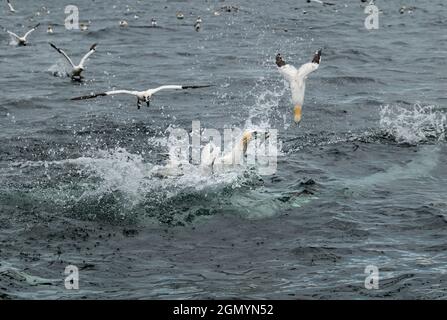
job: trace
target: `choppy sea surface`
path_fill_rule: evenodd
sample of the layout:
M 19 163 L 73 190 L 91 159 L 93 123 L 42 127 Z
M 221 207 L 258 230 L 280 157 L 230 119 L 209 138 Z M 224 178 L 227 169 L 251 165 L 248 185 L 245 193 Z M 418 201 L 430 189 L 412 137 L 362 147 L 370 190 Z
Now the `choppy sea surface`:
M 445 299 L 447 295 L 447 165 L 446 156 L 447 4 L 444 0 L 420 1 L 375 1 L 380 11 L 379 30 L 367 30 L 363 24 L 366 17 L 361 1 L 334 1 L 334 7 L 301 1 L 126 1 L 84 0 L 68 1 L 13 0 L 17 12 L 12 15 L 2 3 L 0 25 L 19 34 L 40 21 L 41 27 L 29 36 L 30 46 L 16 47 L 6 32 L 0 33 L 0 299 L 110 299 L 127 298 L 148 299 L 248 298 L 273 299 Z M 190 168 L 181 175 L 167 176 L 154 175 L 154 168 L 164 167 L 169 159 L 168 130 L 176 127 L 190 131 L 192 121 L 200 121 L 201 128 L 277 129 L 279 149 L 276 173 L 261 176 L 256 169 L 247 167 L 212 175 Z M 309 76 L 301 125 L 293 124 L 290 90 L 273 63 L 277 52 L 295 66 L 309 61 L 317 48 L 324 48 L 320 68 Z M 106 97 L 85 101 L 70 101 L 71 97 L 117 88 L 141 90 L 164 84 L 214 84 L 209 88 L 156 95 L 149 108 L 137 109 L 135 98 L 125 96 Z M 64 59 L 47 44 L 52 42 L 78 60 L 93 43 L 98 43 L 96 53 L 90 57 L 82 84 L 52 73 L 64 70 Z M 78 5 L 81 23 L 89 24 L 86 31 L 64 29 L 64 7 L 70 4 Z M 79 267 L 79 290 L 66 290 L 64 269 L 70 264 Z M 379 289 L 365 289 L 365 268 L 371 264 L 379 269 Z M 195 32 L 193 25 L 198 15 L 203 19 L 201 31 Z M 220 10 L 223 5 L 239 6 L 239 10 Z M 159 27 L 150 29 L 151 19 L 156 17 Z M 183 11 L 185 19 L 176 20 L 176 11 Z M 402 4 L 414 9 L 399 14 Z M 129 27 L 119 27 L 119 20 L 128 20 Z M 45 33 L 51 23 L 55 33 Z

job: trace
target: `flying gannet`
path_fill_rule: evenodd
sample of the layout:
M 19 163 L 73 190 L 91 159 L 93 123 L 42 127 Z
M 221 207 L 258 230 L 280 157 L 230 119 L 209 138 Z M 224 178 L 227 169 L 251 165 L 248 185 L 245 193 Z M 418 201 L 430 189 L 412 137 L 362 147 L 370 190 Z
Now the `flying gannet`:
M 137 97 L 137 106 L 139 110 L 143 102 L 146 102 L 148 108 L 150 106 L 150 102 L 153 95 L 158 92 L 164 90 L 168 90 L 168 89 L 172 90 L 193 89 L 209 87 L 212 85 L 191 85 L 187 86 L 175 85 L 164 85 L 162 86 L 144 91 L 117 90 L 110 91 L 83 96 L 73 98 L 70 100 L 83 100 L 95 98 L 101 96 L 106 96 L 120 94 L 125 94 L 132 95 Z
M 10 0 L 6 0 L 7 4 L 9 8 L 9 10 L 11 13 L 15 13 L 16 11 L 13 7 L 11 3 L 10 4 Z
M 33 31 L 37 29 L 40 24 L 39 22 L 37 25 L 36 25 L 31 29 L 22 37 L 21 37 L 14 33 L 8 30 L 6 30 L 8 34 L 9 34 L 16 39 L 18 45 L 22 46 L 26 46 L 28 42 L 27 43 L 27 38 Z
M 298 69 L 291 65 L 286 63 L 278 52 L 276 59 L 276 63 L 278 67 L 279 72 L 283 75 L 285 79 L 289 82 L 292 94 L 292 101 L 294 105 L 294 119 L 297 123 L 301 121 L 302 113 L 302 108 L 304 100 L 305 90 L 305 82 L 309 74 L 318 69 L 321 59 L 321 55 L 322 51 L 320 48 L 314 55 L 312 62 L 304 64 Z
M 91 46 L 89 52 L 86 54 L 84 56 L 81 60 L 79 64 L 80 65 L 75 65 L 72 60 L 65 52 L 54 45 L 54 44 L 50 43 L 51 48 L 52 47 L 65 57 L 67 61 L 68 61 L 72 68 L 71 74 L 67 74 L 74 80 L 80 80 L 83 78 L 81 74 L 85 69 L 85 63 L 88 58 L 96 51 L 96 43 Z

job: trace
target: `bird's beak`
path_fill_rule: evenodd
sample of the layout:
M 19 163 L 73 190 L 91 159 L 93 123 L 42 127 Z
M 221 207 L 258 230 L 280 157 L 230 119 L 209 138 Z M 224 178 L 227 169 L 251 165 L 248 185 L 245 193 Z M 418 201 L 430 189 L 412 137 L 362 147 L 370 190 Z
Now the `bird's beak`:
M 294 120 L 297 124 L 298 123 L 301 121 L 302 113 L 302 107 L 299 105 L 295 105 L 294 110 Z

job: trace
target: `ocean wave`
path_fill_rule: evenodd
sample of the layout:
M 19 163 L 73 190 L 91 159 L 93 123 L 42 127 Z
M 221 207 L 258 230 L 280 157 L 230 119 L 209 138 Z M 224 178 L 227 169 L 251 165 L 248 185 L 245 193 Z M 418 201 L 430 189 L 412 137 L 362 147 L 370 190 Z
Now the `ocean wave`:
M 427 106 L 415 105 L 411 108 L 406 108 L 399 106 L 393 106 L 387 105 L 380 108 L 380 126 L 383 133 L 387 135 L 399 143 L 416 144 L 431 141 L 445 141 L 445 131 L 447 123 L 447 118 L 446 114 L 440 111 L 434 106 Z

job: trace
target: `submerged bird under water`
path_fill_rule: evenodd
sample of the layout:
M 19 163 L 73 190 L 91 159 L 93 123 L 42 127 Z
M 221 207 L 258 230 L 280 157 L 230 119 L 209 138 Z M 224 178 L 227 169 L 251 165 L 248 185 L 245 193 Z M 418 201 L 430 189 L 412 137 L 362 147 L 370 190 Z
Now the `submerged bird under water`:
M 298 69 L 291 65 L 286 63 L 283 59 L 279 52 L 276 57 L 276 63 L 279 71 L 289 83 L 291 89 L 292 95 L 292 101 L 294 105 L 294 118 L 295 122 L 300 123 L 302 116 L 302 108 L 304 100 L 305 90 L 305 82 L 309 74 L 313 72 L 318 69 L 321 59 L 321 55 L 322 51 L 320 48 L 314 55 L 313 60 L 309 63 L 304 64 Z

